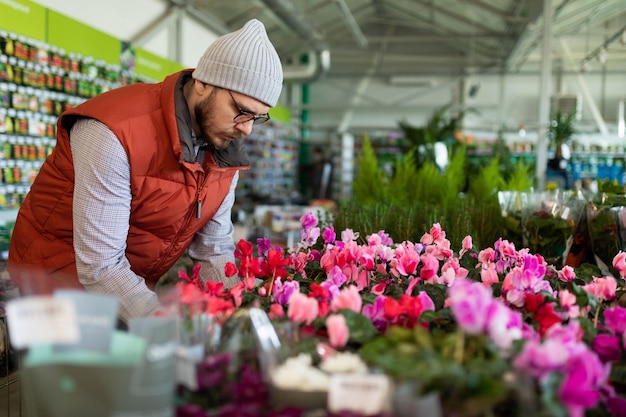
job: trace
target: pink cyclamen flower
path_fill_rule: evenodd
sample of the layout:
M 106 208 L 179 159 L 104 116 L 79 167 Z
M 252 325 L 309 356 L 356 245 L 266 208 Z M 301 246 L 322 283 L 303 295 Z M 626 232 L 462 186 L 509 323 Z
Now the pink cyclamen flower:
M 430 280 L 436 277 L 439 271 L 439 262 L 436 257 L 428 253 L 427 253 L 423 255 L 422 254 L 421 259 L 422 267 L 420 271 L 420 277 L 425 280 Z
M 462 248 L 459 252 L 459 258 L 462 258 L 465 253 L 471 250 L 473 246 L 472 237 L 468 235 L 462 241 Z
M 349 339 L 349 329 L 346 322 L 345 317 L 341 314 L 332 314 L 327 317 L 326 322 L 327 331 L 328 331 L 329 342 L 332 347 L 339 348 L 345 346 Z
M 276 302 L 281 305 L 286 305 L 293 294 L 300 292 L 300 287 L 299 282 L 291 279 L 287 280 L 283 283 L 281 279 L 277 277 L 274 282 L 272 289 L 272 294 Z
M 613 267 L 617 270 L 621 277 L 624 278 L 626 274 L 626 252 L 620 251 L 619 251 L 617 255 L 613 258 L 612 263 Z
M 332 311 L 337 311 L 341 309 L 348 309 L 360 313 L 362 305 L 362 298 L 356 285 L 351 285 L 341 289 L 339 293 L 334 296 L 331 302 L 331 307 Z
M 317 225 L 318 221 L 313 212 L 310 211 L 306 213 L 300 218 L 301 225 L 304 230 L 309 230 Z
M 291 321 L 299 322 L 303 322 L 307 324 L 310 324 L 317 318 L 319 311 L 318 303 L 316 299 L 307 297 L 306 295 L 298 292 L 293 294 L 289 300 L 287 315 Z
M 566 265 L 561 270 L 557 272 L 557 275 L 560 280 L 565 282 L 569 282 L 573 281 L 576 277 L 576 275 L 573 267 Z
M 486 327 L 487 332 L 491 340 L 501 349 L 507 350 L 511 347 L 514 341 L 522 338 L 522 317 L 520 313 L 512 310 L 499 300 L 494 299 L 487 310 Z
M 611 276 L 606 276 L 601 278 L 599 277 L 593 277 L 593 281 L 583 286 L 584 290 L 593 295 L 599 299 L 605 301 L 609 301 L 613 300 L 616 296 L 617 285 L 617 281 Z
M 460 327 L 469 334 L 478 334 L 484 331 L 487 318 L 487 311 L 492 301 L 492 295 L 491 290 L 480 283 L 475 282 L 465 279 L 455 281 L 453 285 L 448 290 L 449 295 L 447 302 L 451 309 Z
M 497 272 L 494 264 L 488 264 L 488 266 L 482 268 L 480 272 L 481 280 L 485 286 L 491 287 L 494 284 L 499 282 L 499 276 Z

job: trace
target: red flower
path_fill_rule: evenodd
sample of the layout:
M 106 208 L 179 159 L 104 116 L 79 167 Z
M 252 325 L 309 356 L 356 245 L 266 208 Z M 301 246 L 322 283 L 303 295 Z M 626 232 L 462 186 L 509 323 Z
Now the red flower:
M 242 239 L 237 243 L 236 248 L 234 254 L 235 258 L 242 260 L 242 259 L 249 258 L 252 256 L 252 251 L 253 247 L 252 243 Z
M 390 323 L 400 323 L 407 327 L 412 327 L 416 324 L 417 320 L 422 312 L 422 306 L 421 301 L 418 296 L 414 297 L 406 294 L 402 294 L 398 301 L 391 297 L 386 297 L 384 305 L 384 314 Z
M 547 303 L 540 306 L 535 313 L 534 318 L 537 322 L 539 327 L 538 329 L 539 333 L 542 337 L 553 325 L 558 324 L 562 322 L 561 318 L 554 312 L 554 307 L 552 303 Z
M 525 307 L 526 311 L 532 313 L 536 312 L 539 307 L 544 303 L 545 298 L 543 294 L 539 293 L 529 293 L 531 292 L 525 294 Z
M 224 268 L 224 272 L 226 276 L 227 277 L 231 277 L 235 275 L 238 271 L 238 270 L 235 264 L 231 262 L 227 262 Z

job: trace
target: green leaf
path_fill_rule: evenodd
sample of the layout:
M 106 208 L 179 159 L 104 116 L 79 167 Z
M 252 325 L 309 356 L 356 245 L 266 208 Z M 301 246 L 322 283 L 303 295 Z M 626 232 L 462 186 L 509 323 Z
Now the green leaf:
M 370 319 L 361 314 L 351 310 L 344 309 L 339 311 L 345 318 L 350 333 L 349 338 L 349 342 L 354 343 L 362 344 L 370 340 L 379 333 L 374 326 Z

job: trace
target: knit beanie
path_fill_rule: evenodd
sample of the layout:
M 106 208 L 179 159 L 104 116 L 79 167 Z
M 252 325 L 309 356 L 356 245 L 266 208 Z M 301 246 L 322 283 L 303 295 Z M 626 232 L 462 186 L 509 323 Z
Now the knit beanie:
M 200 59 L 197 66 L 193 72 L 192 77 L 207 84 L 238 92 L 256 99 L 272 107 L 276 105 L 282 89 L 283 73 L 280 59 L 274 47 L 268 37 L 263 23 L 256 19 L 251 19 L 241 29 L 220 37 L 210 44 Z

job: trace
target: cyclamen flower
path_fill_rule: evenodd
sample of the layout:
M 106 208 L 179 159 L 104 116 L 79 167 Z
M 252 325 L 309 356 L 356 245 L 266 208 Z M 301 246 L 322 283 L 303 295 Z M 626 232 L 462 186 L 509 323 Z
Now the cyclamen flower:
M 508 350 L 512 345 L 513 341 L 518 340 L 522 338 L 522 317 L 520 313 L 512 310 L 501 302 L 500 300 L 494 299 L 490 304 L 487 310 L 486 325 L 486 331 L 490 338 L 499 349 Z
M 599 357 L 602 361 L 606 363 L 608 362 L 619 361 L 621 357 L 621 342 L 620 337 L 614 335 L 608 334 L 598 334 L 593 340 L 592 346 L 593 350 Z
M 459 326 L 466 332 L 470 334 L 479 334 L 484 331 L 487 321 L 487 313 L 492 300 L 492 295 L 490 290 L 481 284 L 464 279 L 456 281 L 448 290 L 448 298 L 446 302 L 451 309 Z
M 608 301 L 613 300 L 616 296 L 617 285 L 617 281 L 611 276 L 606 276 L 601 278 L 599 277 L 593 277 L 593 281 L 585 285 L 582 288 L 589 293 L 593 295 L 599 299 L 604 301 Z
M 585 410 L 595 407 L 600 400 L 601 388 L 607 381 L 610 370 L 610 365 L 603 365 L 596 355 L 588 350 L 583 350 L 581 353 L 570 358 L 568 362 L 564 380 L 559 390 L 559 398 L 568 410 L 571 417 L 583 417 L 585 414 Z
M 420 261 L 420 256 L 414 249 L 414 245 L 410 242 L 404 242 L 398 246 L 394 253 L 394 257 L 391 261 L 390 265 L 395 273 L 404 276 L 408 276 L 414 274 Z
M 626 308 L 619 306 L 614 307 L 604 311 L 604 324 L 606 328 L 614 334 L 619 335 L 626 333 Z
M 299 292 L 295 292 L 289 300 L 287 315 L 291 321 L 302 322 L 310 325 L 318 316 L 319 309 L 318 308 L 318 302 L 314 298 L 310 298 Z
M 281 305 L 286 305 L 293 294 L 300 291 L 300 286 L 299 282 L 294 280 L 288 279 L 283 283 L 280 277 L 275 279 L 272 289 L 272 294 L 276 302 Z
M 491 287 L 494 284 L 499 282 L 499 276 L 495 268 L 495 264 L 489 264 L 486 268 L 484 265 L 480 272 L 481 280 L 485 286 Z
M 613 258 L 612 263 L 613 267 L 617 270 L 621 277 L 624 278 L 626 274 L 626 252 L 620 251 L 619 251 L 617 255 Z
M 465 253 L 471 250 L 473 246 L 472 237 L 468 235 L 462 241 L 462 248 L 459 252 L 459 258 L 462 258 Z
M 560 280 L 565 282 L 569 282 L 573 281 L 576 277 L 574 269 L 571 266 L 567 265 L 557 272 L 557 275 Z
M 384 312 L 384 308 L 386 296 L 378 295 L 372 304 L 366 304 L 362 309 L 362 314 L 370 320 L 376 328 L 380 330 L 385 327 L 386 323 Z
M 318 225 L 318 221 L 317 219 L 312 211 L 310 211 L 301 216 L 300 220 L 303 230 L 309 230 L 313 228 Z
M 335 348 L 340 348 L 346 345 L 348 341 L 349 337 L 349 330 L 344 316 L 340 314 L 333 314 L 328 316 L 326 320 L 326 326 L 328 331 L 329 341 L 330 345 Z
M 347 281 L 347 278 L 339 267 L 335 266 L 327 275 L 327 279 L 323 282 L 321 284 L 322 287 L 327 289 L 332 296 L 338 294 L 342 285 Z
M 355 233 L 352 229 L 345 229 L 341 234 L 341 239 L 343 242 L 356 241 L 359 236 L 359 232 Z
M 333 227 L 331 225 L 330 227 L 326 227 L 322 233 L 322 236 L 325 244 L 330 244 L 334 243 L 336 238 L 336 234 Z
M 341 309 L 348 309 L 357 312 L 361 312 L 362 303 L 363 301 L 357 287 L 353 285 L 341 289 L 339 293 L 334 296 L 331 302 L 331 307 L 332 311 L 337 311 Z

